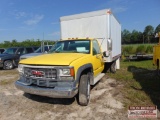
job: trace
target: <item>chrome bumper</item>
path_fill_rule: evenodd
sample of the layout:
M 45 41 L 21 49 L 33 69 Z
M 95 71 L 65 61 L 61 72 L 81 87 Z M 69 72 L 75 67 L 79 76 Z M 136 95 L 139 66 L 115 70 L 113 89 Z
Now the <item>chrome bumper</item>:
M 60 87 L 48 88 L 44 87 L 30 86 L 25 85 L 21 82 L 20 81 L 16 81 L 15 84 L 16 88 L 17 88 L 27 93 L 38 95 L 50 97 L 55 98 L 72 98 L 78 93 L 78 89 L 77 88 L 65 87 Z

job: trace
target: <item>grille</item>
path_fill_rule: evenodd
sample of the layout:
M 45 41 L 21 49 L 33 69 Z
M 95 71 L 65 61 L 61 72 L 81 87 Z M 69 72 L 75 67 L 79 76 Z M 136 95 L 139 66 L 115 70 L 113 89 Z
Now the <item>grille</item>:
M 57 70 L 53 68 L 31 68 L 25 67 L 24 70 L 24 75 L 27 77 L 35 79 L 33 78 L 37 79 L 39 78 L 48 79 L 56 79 L 57 77 Z
M 25 78 L 25 81 L 24 82 L 30 85 L 32 84 L 33 85 L 44 87 L 53 87 L 57 86 L 57 82 L 53 80 L 49 80 L 39 79 Z

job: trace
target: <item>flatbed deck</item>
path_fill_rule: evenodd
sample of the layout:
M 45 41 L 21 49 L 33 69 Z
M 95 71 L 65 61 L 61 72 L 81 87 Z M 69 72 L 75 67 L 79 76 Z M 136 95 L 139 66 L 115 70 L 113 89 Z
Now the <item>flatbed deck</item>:
M 131 61 L 132 60 L 148 60 L 153 59 L 153 54 L 137 54 L 135 55 L 131 55 L 125 56 L 127 60 Z

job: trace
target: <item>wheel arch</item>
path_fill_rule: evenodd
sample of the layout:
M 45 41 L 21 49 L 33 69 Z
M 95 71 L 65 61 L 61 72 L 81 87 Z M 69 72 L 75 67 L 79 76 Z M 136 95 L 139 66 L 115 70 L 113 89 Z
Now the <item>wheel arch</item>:
M 12 63 L 12 68 L 10 69 L 13 69 L 15 67 L 13 59 L 6 59 L 4 60 L 3 61 L 3 69 L 6 69 L 5 64 L 6 61 L 11 61 Z
M 13 59 L 11 59 L 7 58 L 9 59 L 4 59 L 3 61 L 3 65 L 5 61 L 12 61 L 13 63 Z
M 89 64 L 86 64 L 78 68 L 76 76 L 76 82 L 74 84 L 75 86 L 78 82 L 79 85 L 81 75 L 83 74 L 87 74 L 89 72 L 93 72 L 93 67 L 91 63 L 87 63 Z

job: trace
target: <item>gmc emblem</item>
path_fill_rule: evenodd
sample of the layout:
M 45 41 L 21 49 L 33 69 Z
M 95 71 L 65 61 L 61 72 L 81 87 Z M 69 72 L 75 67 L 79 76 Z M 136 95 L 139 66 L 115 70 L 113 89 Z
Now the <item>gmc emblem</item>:
M 44 76 L 44 72 L 42 71 L 32 70 L 31 74 L 32 72 L 32 76 L 33 75 L 41 77 Z

